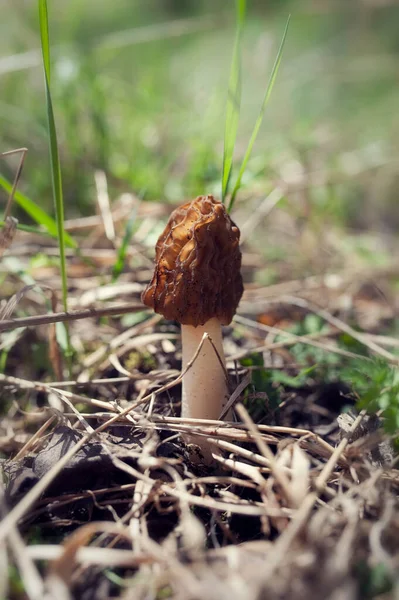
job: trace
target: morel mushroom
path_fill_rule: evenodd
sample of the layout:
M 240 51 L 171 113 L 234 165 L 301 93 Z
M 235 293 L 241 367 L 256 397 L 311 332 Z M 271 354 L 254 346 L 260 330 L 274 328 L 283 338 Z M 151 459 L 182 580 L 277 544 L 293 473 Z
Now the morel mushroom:
M 221 326 L 231 322 L 243 292 L 243 285 L 240 271 L 241 263 L 241 253 L 239 247 L 240 232 L 229 216 L 223 204 L 210 195 L 198 197 L 173 211 L 165 229 L 159 238 L 156 246 L 155 267 L 153 278 L 142 295 L 142 302 L 170 320 L 181 322 L 182 338 L 183 369 L 194 355 L 205 333 L 209 334 L 221 360 L 217 356 L 209 340 L 205 341 L 198 356 L 183 378 L 182 399 L 182 417 L 190 418 L 219 419 L 229 397 L 228 384 L 226 378 Z

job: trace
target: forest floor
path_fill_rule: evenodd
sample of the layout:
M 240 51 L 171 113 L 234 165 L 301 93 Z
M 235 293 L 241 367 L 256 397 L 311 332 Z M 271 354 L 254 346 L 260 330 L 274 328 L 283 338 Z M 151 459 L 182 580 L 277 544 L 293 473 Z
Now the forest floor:
M 61 309 L 57 243 L 25 231 L 9 237 L 0 265 L 3 302 L 0 306 L 0 447 L 3 476 L 0 491 L 0 598 L 69 598 L 97 600 L 114 597 L 141 599 L 157 598 L 233 600 L 324 598 L 334 600 L 399 597 L 399 476 L 396 440 L 399 412 L 397 313 L 399 304 L 397 260 L 370 267 L 347 261 L 327 265 L 316 275 L 295 276 L 299 266 L 275 259 L 273 269 L 281 275 L 278 283 L 263 285 L 256 276 L 265 266 L 263 253 L 246 244 L 245 232 L 252 227 L 251 216 L 241 217 L 245 292 L 233 324 L 225 329 L 225 347 L 236 414 L 235 422 L 211 422 L 180 419 L 181 381 L 180 327 L 144 309 L 139 298 L 152 273 L 153 244 L 170 210 L 170 205 L 140 202 L 134 195 L 123 194 L 107 211 L 65 222 L 65 228 L 79 244 L 80 252 L 68 251 L 68 319 L 72 355 L 67 357 L 65 327 L 49 323 Z M 195 462 L 180 436 L 192 431 L 214 450 L 212 466 Z M 127 217 L 136 213 L 135 231 L 123 257 L 121 251 Z M 313 241 L 301 235 L 300 243 L 319 261 Z M 270 216 L 270 232 L 283 216 L 277 211 Z

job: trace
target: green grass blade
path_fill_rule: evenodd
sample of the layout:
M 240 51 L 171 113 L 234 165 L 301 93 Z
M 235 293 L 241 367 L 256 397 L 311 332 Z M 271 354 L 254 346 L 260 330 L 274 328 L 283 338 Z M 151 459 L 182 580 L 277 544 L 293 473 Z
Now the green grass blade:
M 245 21 L 246 7 L 246 0 L 236 0 L 236 30 L 234 47 L 230 73 L 226 111 L 222 173 L 222 202 L 224 202 L 228 191 L 233 161 L 235 143 L 237 135 L 241 101 L 242 84 L 241 75 L 241 43 L 242 33 Z
M 37 224 L 43 226 L 51 237 L 58 237 L 57 224 L 55 220 L 44 211 L 44 210 L 28 197 L 16 189 L 14 196 L 15 201 Z M 0 187 L 3 188 L 5 192 L 10 193 L 13 185 L 4 177 L 0 174 Z M 77 244 L 69 234 L 65 231 L 65 243 L 72 248 L 76 248 Z M 27 226 L 23 226 L 19 223 L 18 228 L 27 231 L 32 231 Z M 35 231 L 39 234 L 44 232 Z
M 285 28 L 278 52 L 274 63 L 259 114 L 257 119 L 250 139 L 238 174 L 237 180 L 233 190 L 228 208 L 228 212 L 230 212 L 234 204 L 235 198 L 241 184 L 242 177 L 244 173 L 260 128 L 266 108 L 268 103 L 276 80 L 282 57 L 283 50 L 285 43 L 291 16 L 289 15 L 286 23 Z
M 47 0 L 39 0 L 39 16 L 41 39 L 41 43 L 43 62 L 44 69 L 46 78 L 49 85 L 51 79 L 50 54 L 49 39 L 48 16 L 47 4 Z
M 58 149 L 57 137 L 50 88 L 50 55 L 47 0 L 39 0 L 39 14 L 42 54 L 44 67 L 48 125 L 49 135 L 50 157 L 52 180 L 54 201 L 56 216 L 58 242 L 60 254 L 60 266 L 62 286 L 62 298 L 64 310 L 67 311 L 68 307 L 67 280 L 65 250 L 64 211 L 61 170 Z
M 113 268 L 112 275 L 112 281 L 115 282 L 123 270 L 126 258 L 127 250 L 131 240 L 133 234 L 134 224 L 136 220 L 136 210 L 128 221 L 126 227 L 123 239 L 120 247 L 118 251 L 117 258 Z

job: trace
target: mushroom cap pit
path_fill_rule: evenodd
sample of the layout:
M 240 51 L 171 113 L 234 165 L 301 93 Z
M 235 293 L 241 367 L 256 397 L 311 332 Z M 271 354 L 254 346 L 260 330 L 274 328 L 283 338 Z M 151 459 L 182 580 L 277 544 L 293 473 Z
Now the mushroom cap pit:
M 240 231 L 228 214 L 224 205 L 209 195 L 198 197 L 173 211 L 165 228 L 156 245 L 155 268 L 152 279 L 142 295 L 143 303 L 168 319 L 196 327 L 215 317 L 224 325 L 229 324 L 235 313 L 243 292 L 243 284 L 240 270 L 241 266 L 241 253 L 239 247 Z

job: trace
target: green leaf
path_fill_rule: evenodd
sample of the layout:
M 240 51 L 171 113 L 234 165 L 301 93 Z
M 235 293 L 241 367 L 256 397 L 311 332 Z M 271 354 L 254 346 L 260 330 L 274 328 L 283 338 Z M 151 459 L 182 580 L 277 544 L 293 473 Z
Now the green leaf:
M 243 366 L 250 367 L 259 367 L 252 370 L 252 382 L 256 392 L 261 392 L 266 393 L 268 400 L 268 406 L 265 406 L 264 401 L 261 399 L 259 409 L 262 407 L 262 413 L 266 410 L 276 410 L 280 402 L 280 393 L 278 387 L 274 384 L 271 370 L 264 367 L 264 361 L 262 353 L 254 353 L 240 360 L 240 362 Z M 255 414 L 252 411 L 251 414 Z M 254 405 L 252 408 L 255 409 Z
M 62 288 L 62 298 L 64 311 L 68 312 L 68 292 L 65 249 L 64 208 L 61 169 L 58 148 L 57 136 L 52 102 L 50 88 L 51 75 L 50 66 L 50 52 L 47 1 L 45 0 L 39 0 L 39 16 L 42 54 L 45 78 L 45 90 L 47 109 L 47 116 L 49 135 L 49 144 L 53 194 L 56 217 L 58 244 L 60 256 L 60 265 Z M 66 345 L 67 349 L 66 355 L 70 359 L 72 355 L 68 327 L 66 324 L 65 326 L 67 341 Z
M 58 149 L 57 137 L 50 88 L 50 53 L 47 4 L 47 0 L 39 0 L 39 15 L 42 53 L 45 77 L 45 86 L 47 109 L 47 115 L 49 135 L 49 140 L 50 158 L 53 192 L 56 216 L 58 242 L 60 254 L 60 264 L 62 287 L 63 310 L 68 311 L 67 290 L 67 282 L 65 248 L 64 211 L 61 170 Z
M 232 209 L 236 195 L 241 185 L 241 181 L 249 159 L 260 128 L 262 123 L 263 117 L 273 89 L 281 62 L 283 50 L 285 43 L 291 16 L 289 15 L 277 55 L 275 61 L 269 80 L 261 108 L 257 119 L 249 142 L 240 168 L 235 186 L 234 186 L 230 201 L 228 208 L 229 213 Z
M 125 315 L 123 315 L 121 319 L 121 323 L 122 327 L 126 328 L 131 327 L 148 319 L 148 312 L 147 310 L 143 310 L 136 313 L 129 313 Z
M 317 364 L 310 367 L 302 369 L 296 376 L 291 376 L 287 373 L 285 371 L 275 370 L 272 371 L 272 377 L 273 381 L 288 386 L 292 388 L 299 388 L 303 387 L 306 383 L 308 379 L 309 374 L 316 370 L 319 366 Z
M 370 413 L 375 413 L 382 410 L 385 431 L 392 435 L 399 435 L 399 384 L 397 381 L 399 370 L 382 359 L 378 358 L 366 363 L 356 361 L 353 365 L 346 369 L 342 370 L 341 374 L 351 385 L 358 399 L 357 404 L 358 409 L 365 409 Z
M 57 324 L 56 322 L 56 335 L 57 341 L 60 346 L 64 352 L 65 353 L 67 353 L 69 349 L 68 346 L 68 334 L 66 326 L 65 327 L 66 324 L 62 322 L 58 322 Z
M 41 43 L 43 60 L 43 64 L 45 72 L 45 76 L 48 82 L 50 82 L 50 77 L 51 73 L 50 68 L 50 59 L 49 36 L 48 19 L 47 0 L 39 0 L 39 19 L 40 23 Z
M 44 211 L 44 210 L 28 197 L 16 189 L 14 196 L 14 199 L 21 208 L 37 223 L 43 226 L 52 237 L 57 237 L 57 224 L 55 220 Z M 10 193 L 13 185 L 4 177 L 0 174 L 0 186 L 8 193 Z M 72 248 L 76 248 L 77 244 L 69 234 L 65 231 L 65 241 L 68 246 Z M 30 232 L 43 234 L 43 233 L 28 226 L 20 224 L 18 224 L 18 229 Z
M 236 30 L 234 47 L 230 73 L 226 111 L 223 160 L 222 173 L 222 203 L 227 195 L 233 162 L 234 150 L 237 134 L 240 110 L 242 89 L 241 68 L 241 39 L 245 21 L 246 7 L 246 0 L 236 0 Z

